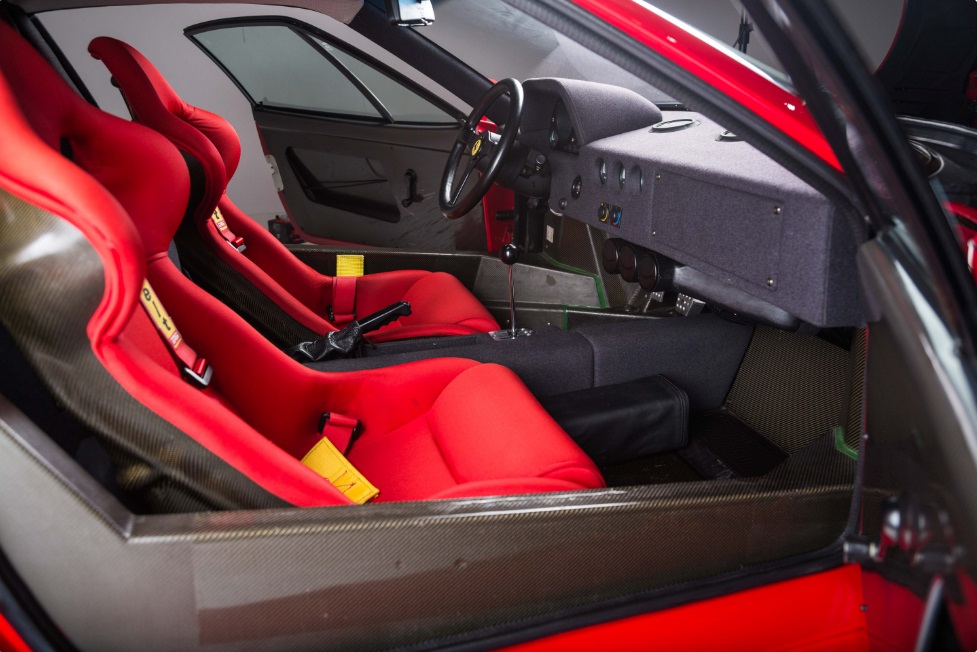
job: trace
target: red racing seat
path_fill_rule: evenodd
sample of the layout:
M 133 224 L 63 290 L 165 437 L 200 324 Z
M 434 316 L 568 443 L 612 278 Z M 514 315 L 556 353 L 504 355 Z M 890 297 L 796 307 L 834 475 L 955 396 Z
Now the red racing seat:
M 0 322 L 53 395 L 104 444 L 112 456 L 121 486 L 163 511 L 351 504 L 342 483 L 334 485 L 300 460 L 328 438 L 380 492 L 376 500 L 407 500 L 596 488 L 604 483 L 594 464 L 540 406 L 517 377 L 507 368 L 458 359 L 428 360 L 395 367 L 351 373 L 318 373 L 288 358 L 227 307 L 190 282 L 168 258 L 167 247 L 182 218 L 189 191 L 188 171 L 177 150 L 163 137 L 141 125 L 118 119 L 84 102 L 12 28 L 0 22 L 0 131 Z M 212 375 L 205 387 L 187 379 L 196 376 Z M 177 326 L 183 337 L 163 334 Z M 157 296 L 148 300 L 146 280 Z
M 417 337 L 471 334 L 499 330 L 498 323 L 458 279 L 449 274 L 416 270 L 385 272 L 335 280 L 303 264 L 273 236 L 233 204 L 226 193 L 226 185 L 237 168 L 241 153 L 240 142 L 232 126 L 220 116 L 184 102 L 146 58 L 128 45 L 114 38 L 98 37 L 89 44 L 90 53 L 106 65 L 121 90 L 135 119 L 164 135 L 201 168 L 202 187 L 187 214 L 197 227 L 176 237 L 182 264 L 203 287 L 239 312 L 281 346 L 288 346 L 343 326 L 356 315 L 364 316 L 402 299 L 411 303 L 412 313 L 367 336 L 373 342 Z M 254 309 L 256 291 L 271 301 Z M 228 228 L 218 228 L 219 218 L 213 218 L 216 206 Z M 229 274 L 213 260 L 214 254 L 235 273 Z M 214 282 L 215 271 L 226 277 Z M 199 251 L 201 237 L 206 251 Z

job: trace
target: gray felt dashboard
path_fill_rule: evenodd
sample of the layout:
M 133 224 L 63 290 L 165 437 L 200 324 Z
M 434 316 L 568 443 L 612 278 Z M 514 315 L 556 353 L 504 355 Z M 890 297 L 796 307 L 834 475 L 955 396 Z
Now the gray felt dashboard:
M 864 321 L 858 297 L 854 239 L 843 215 L 827 198 L 751 145 L 737 139 L 721 139 L 724 128 L 699 114 L 686 111 L 658 112 L 650 102 L 625 89 L 597 84 L 551 79 L 526 81 L 522 141 L 549 157 L 552 177 L 551 207 L 567 206 L 560 212 L 681 263 L 709 276 L 711 282 L 697 289 L 699 298 L 735 309 L 747 303 L 735 299 L 745 293 L 817 326 L 853 326 Z M 548 125 L 558 99 L 565 103 L 581 145 L 578 154 L 552 150 L 548 141 Z M 661 121 L 694 120 L 693 126 L 671 132 L 650 131 L 661 115 Z M 616 226 L 597 217 L 601 202 L 620 209 L 620 223 Z M 577 176 L 581 180 L 578 198 L 570 190 Z M 602 161 L 607 171 L 605 182 L 598 176 Z

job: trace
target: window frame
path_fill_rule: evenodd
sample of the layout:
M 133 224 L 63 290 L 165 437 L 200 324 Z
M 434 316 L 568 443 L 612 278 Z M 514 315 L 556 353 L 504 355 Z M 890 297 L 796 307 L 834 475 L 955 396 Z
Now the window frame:
M 401 127 L 442 127 L 463 123 L 467 116 L 454 106 L 401 73 L 321 29 L 299 20 L 280 16 L 260 16 L 221 19 L 195 24 L 184 29 L 184 35 L 212 61 L 242 93 L 254 109 L 325 118 L 333 120 L 382 125 L 395 125 Z M 258 102 L 224 63 L 195 36 L 203 33 L 237 27 L 259 27 L 275 26 L 288 28 L 324 59 L 324 65 L 333 65 L 379 113 L 379 117 L 365 116 L 316 109 L 292 107 L 270 103 Z M 338 49 L 413 93 L 454 119 L 453 121 L 417 121 L 397 119 L 365 83 L 335 57 L 317 43 L 316 38 Z

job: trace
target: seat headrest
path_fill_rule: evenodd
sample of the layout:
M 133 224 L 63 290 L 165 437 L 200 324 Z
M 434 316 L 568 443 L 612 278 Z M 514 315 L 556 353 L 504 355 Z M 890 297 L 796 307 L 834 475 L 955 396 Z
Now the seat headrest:
M 213 173 L 215 180 L 220 177 L 220 196 L 236 170 L 241 156 L 240 140 L 230 123 L 220 116 L 185 102 L 174 90 L 154 65 L 138 51 L 122 41 L 108 37 L 96 37 L 89 45 L 89 52 L 94 58 L 102 61 L 116 80 L 137 120 L 164 134 L 180 147 L 184 147 L 205 166 L 220 167 L 220 174 Z M 181 129 L 171 116 L 191 127 L 211 144 L 218 157 L 213 158 L 209 148 L 200 144 L 191 133 Z
M 5 54 L 0 60 L 0 69 L 26 120 L 38 137 L 54 152 L 60 151 L 90 175 L 115 197 L 136 224 L 146 256 L 166 252 L 184 214 L 189 196 L 189 179 L 185 163 L 177 150 L 164 138 L 147 128 L 110 115 L 89 104 L 73 91 L 29 44 L 9 26 L 0 23 L 0 47 Z M 49 175 L 44 167 L 36 169 L 37 175 Z
M 5 79 L 0 76 L 0 189 L 47 212 L 59 216 L 74 226 L 86 239 L 99 256 L 104 270 L 104 295 L 88 326 L 89 335 L 93 343 L 116 338 L 135 308 L 139 289 L 145 274 L 145 262 L 139 236 L 119 202 L 96 181 L 39 138 L 22 114 L 19 105 Z M 39 243 L 38 255 L 56 255 L 60 249 L 58 243 Z M 0 23 L 0 41 L 6 47 L 11 41 L 9 28 Z

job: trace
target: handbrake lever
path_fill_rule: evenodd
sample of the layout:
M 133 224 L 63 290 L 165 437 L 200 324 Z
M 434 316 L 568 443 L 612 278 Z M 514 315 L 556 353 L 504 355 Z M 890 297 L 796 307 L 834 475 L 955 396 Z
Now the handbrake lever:
M 352 322 L 342 329 L 328 333 L 319 339 L 295 345 L 285 350 L 286 354 L 301 362 L 316 362 L 349 355 L 361 341 L 363 335 L 378 329 L 401 316 L 407 316 L 411 314 L 410 302 L 400 301 L 358 320 Z

